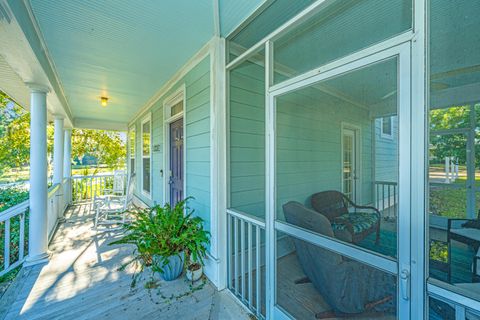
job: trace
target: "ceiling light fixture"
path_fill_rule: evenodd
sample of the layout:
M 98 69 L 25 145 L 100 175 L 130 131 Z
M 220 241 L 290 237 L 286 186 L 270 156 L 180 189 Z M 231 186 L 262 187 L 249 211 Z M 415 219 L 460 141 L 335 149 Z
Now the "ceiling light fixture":
M 107 106 L 108 98 L 106 97 L 101 97 L 101 106 L 105 107 Z

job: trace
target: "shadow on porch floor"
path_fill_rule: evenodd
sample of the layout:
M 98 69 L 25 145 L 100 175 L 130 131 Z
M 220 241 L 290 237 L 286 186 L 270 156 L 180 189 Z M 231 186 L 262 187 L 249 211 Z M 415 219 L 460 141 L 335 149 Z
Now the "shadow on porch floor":
M 134 289 L 130 288 L 132 270 L 118 271 L 119 267 L 131 258 L 132 248 L 127 246 L 108 246 L 118 235 L 120 231 L 98 232 L 93 231 L 93 214 L 89 204 L 70 207 L 66 214 L 66 221 L 60 225 L 49 248 L 52 254 L 49 263 L 45 265 L 23 268 L 16 280 L 0 301 L 0 319 L 136 319 L 151 318 L 174 319 L 249 319 L 248 315 L 233 299 L 226 291 L 218 292 L 208 280 L 200 281 L 193 286 L 183 277 L 171 282 L 160 281 L 158 287 L 150 290 L 145 289 L 143 284 L 150 279 L 142 279 Z

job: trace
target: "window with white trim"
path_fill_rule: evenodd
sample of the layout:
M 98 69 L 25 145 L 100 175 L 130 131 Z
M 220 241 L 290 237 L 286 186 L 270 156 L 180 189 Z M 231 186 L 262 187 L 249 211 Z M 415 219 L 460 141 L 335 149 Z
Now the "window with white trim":
M 151 120 L 150 115 L 142 121 L 141 129 L 142 133 L 142 141 L 141 139 L 142 145 L 142 190 L 144 194 L 150 195 L 151 189 Z
M 393 121 L 391 116 L 387 117 L 385 117 L 381 118 L 381 137 L 384 138 L 392 138 L 393 136 Z
M 135 173 L 135 158 L 136 144 L 135 146 L 136 140 L 135 127 L 133 127 L 130 129 L 129 136 L 129 157 L 130 173 L 131 175 Z

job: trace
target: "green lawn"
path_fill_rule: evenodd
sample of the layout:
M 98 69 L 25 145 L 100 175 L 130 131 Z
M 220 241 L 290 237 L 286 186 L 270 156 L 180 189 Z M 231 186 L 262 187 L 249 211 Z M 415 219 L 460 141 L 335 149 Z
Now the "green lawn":
M 430 210 L 433 214 L 447 217 L 456 218 L 465 218 L 466 216 L 467 188 L 456 189 L 445 187 L 431 187 L 430 192 Z M 480 197 L 476 195 L 476 209 L 480 208 Z
M 20 181 L 25 181 L 29 180 L 29 165 L 24 167 L 16 168 L 9 169 L 0 174 L 0 184 L 6 183 L 10 183 Z M 72 166 L 72 175 L 92 175 L 100 173 L 109 172 L 113 172 L 114 169 L 102 165 L 98 167 L 90 166 Z M 51 168 L 49 168 L 49 176 L 53 175 Z M 125 169 L 124 167 L 119 169 Z

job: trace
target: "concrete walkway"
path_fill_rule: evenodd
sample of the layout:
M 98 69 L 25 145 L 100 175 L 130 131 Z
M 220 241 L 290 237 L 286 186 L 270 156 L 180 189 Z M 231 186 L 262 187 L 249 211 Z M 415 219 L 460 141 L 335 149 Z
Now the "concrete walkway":
M 117 237 L 120 231 L 96 232 L 92 229 L 93 217 L 89 204 L 71 207 L 66 214 L 66 220 L 59 228 L 50 246 L 51 258 L 48 264 L 22 269 L 17 278 L 0 301 L 0 319 L 177 319 L 249 319 L 249 316 L 226 291 L 218 292 L 208 280 L 199 281 L 193 285 L 183 276 L 173 282 L 158 281 L 154 287 L 146 290 L 145 285 L 150 279 L 142 278 L 134 289 L 130 287 L 133 270 L 118 271 L 120 266 L 131 259 L 132 248 L 125 246 L 113 246 L 107 245 Z

